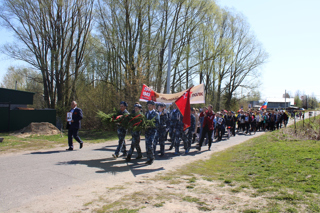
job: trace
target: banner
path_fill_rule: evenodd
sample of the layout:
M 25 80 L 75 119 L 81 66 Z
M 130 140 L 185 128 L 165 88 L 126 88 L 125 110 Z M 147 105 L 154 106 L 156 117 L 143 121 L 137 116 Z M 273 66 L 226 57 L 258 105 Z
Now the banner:
M 162 102 L 166 104 L 170 104 L 174 102 L 186 92 L 187 90 L 177 93 L 171 94 L 167 94 L 157 93 L 150 88 L 144 84 L 142 88 L 142 89 L 139 101 L 143 101 L 146 102 L 150 100 L 154 101 L 154 102 L 158 103 Z M 194 86 L 190 91 L 190 104 L 194 104 L 205 103 L 204 84 L 199 84 L 201 85 Z
M 177 107 L 181 113 L 183 117 L 184 129 L 184 130 L 189 127 L 190 127 L 191 123 L 191 115 L 190 100 L 190 96 L 191 92 L 189 88 L 182 96 L 175 101 L 175 103 Z

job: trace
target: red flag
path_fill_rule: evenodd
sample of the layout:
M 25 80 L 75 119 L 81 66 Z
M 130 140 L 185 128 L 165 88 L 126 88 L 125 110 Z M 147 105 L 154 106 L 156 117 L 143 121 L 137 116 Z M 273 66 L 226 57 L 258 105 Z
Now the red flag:
M 182 96 L 175 101 L 175 103 L 177 107 L 181 113 L 183 117 L 184 129 L 184 130 L 189 127 L 191 126 L 191 116 L 190 101 L 190 97 L 191 91 L 190 93 L 191 88 L 189 88 Z
M 156 101 L 156 94 L 152 89 L 148 87 L 144 84 L 143 83 L 142 92 L 141 90 L 140 100 L 143 101 L 147 101 L 151 100 Z

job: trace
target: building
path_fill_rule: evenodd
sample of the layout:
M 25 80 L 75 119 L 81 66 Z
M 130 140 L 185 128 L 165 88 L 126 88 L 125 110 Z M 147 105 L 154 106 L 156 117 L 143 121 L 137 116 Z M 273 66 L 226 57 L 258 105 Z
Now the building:
M 267 102 L 268 100 L 267 109 L 282 109 L 287 107 L 294 106 L 294 98 L 269 98 L 268 97 Z
M 0 132 L 5 132 L 19 130 L 27 126 L 32 122 L 49 122 L 56 126 L 56 110 L 52 109 L 39 109 L 27 108 L 27 105 L 33 105 L 33 99 L 34 93 L 30 92 L 21 91 L 8 89 L 4 88 L 0 88 Z

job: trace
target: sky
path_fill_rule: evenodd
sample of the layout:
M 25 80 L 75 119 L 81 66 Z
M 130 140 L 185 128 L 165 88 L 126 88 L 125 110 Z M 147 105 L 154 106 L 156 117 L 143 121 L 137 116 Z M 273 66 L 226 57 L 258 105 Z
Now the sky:
M 223 7 L 227 7 L 237 12 L 241 13 L 246 17 L 251 29 L 266 51 L 270 55 L 267 61 L 261 68 L 261 85 L 259 89 L 263 100 L 270 98 L 281 98 L 285 91 L 294 96 L 297 90 L 308 95 L 313 95 L 320 100 L 320 53 L 319 55 L 320 47 L 320 0 L 222 0 L 218 0 L 217 4 Z
M 238 13 L 242 13 L 246 19 L 257 39 L 269 55 L 269 57 L 264 65 L 260 68 L 261 76 L 259 81 L 261 84 L 259 88 L 262 100 L 266 100 L 269 98 L 281 98 L 285 91 L 294 96 L 297 90 L 304 94 L 320 99 L 320 53 L 319 55 L 320 47 L 320 0 L 221 0 L 217 0 L 216 3 L 222 7 L 227 7 Z M 19 65 L 21 62 L 10 60 L 4 55 L 0 55 L 0 83 L 9 66 Z M 0 28 L 0 45 L 13 41 L 12 36 L 4 29 Z

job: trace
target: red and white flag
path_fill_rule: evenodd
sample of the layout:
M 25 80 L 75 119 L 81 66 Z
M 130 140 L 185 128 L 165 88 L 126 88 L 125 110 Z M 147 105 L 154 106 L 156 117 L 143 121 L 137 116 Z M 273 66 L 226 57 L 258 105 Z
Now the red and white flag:
M 175 101 L 175 103 L 177 107 L 181 113 L 183 117 L 184 129 L 184 130 L 189 127 L 191 126 L 191 113 L 190 102 L 191 88 L 189 88 L 182 96 Z

